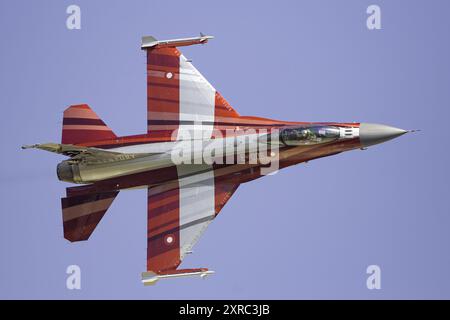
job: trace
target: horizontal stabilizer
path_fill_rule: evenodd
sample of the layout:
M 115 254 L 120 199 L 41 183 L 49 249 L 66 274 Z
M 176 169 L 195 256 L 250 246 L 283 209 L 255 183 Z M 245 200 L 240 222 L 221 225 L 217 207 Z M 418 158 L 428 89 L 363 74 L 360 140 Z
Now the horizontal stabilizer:
M 70 189 L 68 187 L 67 192 L 69 196 L 61 199 L 64 233 L 64 237 L 71 242 L 87 240 L 90 236 L 108 209 L 119 192 L 119 191 L 100 193 L 91 193 L 82 195 L 72 196 L 69 195 Z
M 81 105 L 72 105 L 64 111 L 62 134 L 62 144 L 79 144 L 89 142 L 116 139 L 117 137 L 113 132 L 99 117 L 86 103 Z

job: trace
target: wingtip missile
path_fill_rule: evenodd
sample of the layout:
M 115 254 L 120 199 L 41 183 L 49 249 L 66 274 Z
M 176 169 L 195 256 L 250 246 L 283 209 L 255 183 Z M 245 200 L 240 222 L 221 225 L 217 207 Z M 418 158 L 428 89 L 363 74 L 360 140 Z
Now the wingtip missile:
M 205 35 L 201 32 L 199 37 L 184 38 L 167 40 L 156 40 L 156 38 L 152 36 L 146 36 L 142 37 L 141 48 L 142 50 L 168 47 L 176 47 L 187 46 L 197 44 L 206 44 L 209 40 L 214 39 L 214 36 L 209 35 Z
M 163 279 L 183 277 L 198 276 L 203 279 L 207 278 L 206 277 L 215 273 L 214 271 L 202 268 L 203 269 L 192 269 L 176 270 L 172 273 L 168 273 L 158 274 L 150 271 L 142 273 L 142 283 L 146 286 L 155 285 L 159 280 Z
M 206 35 L 201 32 L 200 33 L 200 40 L 202 44 L 205 44 L 209 41 L 207 40 L 214 39 L 214 36 L 208 35 Z

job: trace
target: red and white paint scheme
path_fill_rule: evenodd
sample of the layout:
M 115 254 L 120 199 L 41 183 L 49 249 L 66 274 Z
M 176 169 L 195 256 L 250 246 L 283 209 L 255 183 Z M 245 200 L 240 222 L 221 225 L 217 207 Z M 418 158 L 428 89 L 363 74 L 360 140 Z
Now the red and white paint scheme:
M 120 191 L 124 189 L 144 188 L 148 190 L 147 225 L 147 270 L 142 275 L 142 283 L 153 284 L 160 279 L 184 276 L 196 276 L 205 277 L 213 272 L 205 268 L 191 269 L 178 269 L 181 263 L 236 190 L 240 184 L 262 177 L 266 174 L 292 165 L 354 149 L 360 149 L 392 139 L 407 132 L 403 130 L 383 125 L 363 123 L 341 123 L 327 122 L 321 123 L 282 121 L 239 115 L 222 96 L 179 51 L 177 47 L 205 43 L 213 37 L 201 35 L 193 38 L 159 41 L 152 37 L 143 37 L 142 48 L 147 54 L 147 133 L 139 135 L 118 137 L 113 132 L 87 104 L 73 105 L 64 111 L 61 143 L 46 143 L 22 147 L 43 149 L 70 157 L 58 165 L 57 172 L 60 180 L 83 185 L 66 188 L 66 197 L 61 199 L 64 237 L 70 241 L 74 242 L 88 239 Z M 212 157 L 207 160 L 205 156 L 207 150 Z M 182 154 L 185 161 L 175 161 Z M 252 145 L 249 141 L 253 139 L 258 142 Z

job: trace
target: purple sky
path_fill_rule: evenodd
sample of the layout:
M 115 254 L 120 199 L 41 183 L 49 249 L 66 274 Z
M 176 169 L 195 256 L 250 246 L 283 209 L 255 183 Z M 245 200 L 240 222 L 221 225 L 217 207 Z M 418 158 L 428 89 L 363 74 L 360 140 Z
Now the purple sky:
M 0 1 L 0 90 L 2 153 L 0 160 L 0 298 L 51 298 L 224 299 L 262 298 L 266 299 L 333 298 L 450 298 L 449 133 L 450 85 L 449 2 L 444 0 L 426 1 L 333 1 L 4 1 Z M 383 123 L 406 129 L 422 129 L 421 133 L 411 134 L 365 151 L 354 151 L 285 169 L 277 174 L 241 186 L 183 263 L 182 267 L 208 267 L 217 273 L 204 281 L 197 278 L 162 281 L 154 287 L 143 287 L 139 280 L 146 263 L 146 190 L 121 192 L 88 242 L 70 244 L 62 235 L 60 200 L 67 185 L 56 179 L 56 164 L 63 158 L 49 153 L 19 150 L 22 144 L 59 141 L 63 111 L 69 104 L 88 103 L 118 135 L 138 134 L 146 131 L 146 100 L 145 55 L 140 49 L 140 36 L 149 35 L 162 39 L 197 35 L 200 31 L 217 37 L 206 45 L 183 48 L 183 52 L 240 114 L 303 121 L 354 121 Z M 382 30 L 370 31 L 366 28 L 366 6 L 376 3 L 382 9 Z M 66 6 L 78 4 L 82 11 L 82 29 L 70 31 L 65 26 Z M 66 290 L 66 266 L 78 264 L 82 271 L 82 290 Z M 382 290 L 366 289 L 366 267 L 372 264 L 381 266 Z

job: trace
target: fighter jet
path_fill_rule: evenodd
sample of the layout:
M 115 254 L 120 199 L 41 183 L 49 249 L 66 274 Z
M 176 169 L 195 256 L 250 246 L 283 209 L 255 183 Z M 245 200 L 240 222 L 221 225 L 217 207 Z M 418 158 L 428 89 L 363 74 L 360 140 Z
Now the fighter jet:
M 64 238 L 72 242 L 87 240 L 121 190 L 146 187 L 148 193 L 147 220 L 147 270 L 141 274 L 144 285 L 154 284 L 161 279 L 185 276 L 206 276 L 214 272 L 206 268 L 178 269 L 183 260 L 240 185 L 293 165 L 355 149 L 363 149 L 403 135 L 408 131 L 385 125 L 368 123 L 306 122 L 281 121 L 253 116 L 242 116 L 236 111 L 179 50 L 178 47 L 206 43 L 214 37 L 201 34 L 200 37 L 160 41 L 152 37 L 143 37 L 141 48 L 146 51 L 147 71 L 147 132 L 139 135 L 118 137 L 87 104 L 71 105 L 64 111 L 61 143 L 46 143 L 22 147 L 42 149 L 69 157 L 57 165 L 58 180 L 81 185 L 66 188 L 66 196 L 61 199 Z

